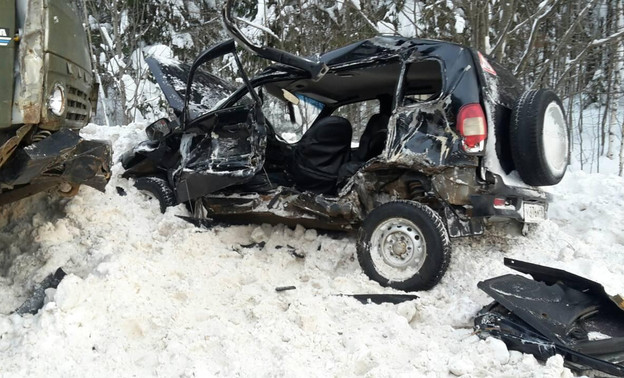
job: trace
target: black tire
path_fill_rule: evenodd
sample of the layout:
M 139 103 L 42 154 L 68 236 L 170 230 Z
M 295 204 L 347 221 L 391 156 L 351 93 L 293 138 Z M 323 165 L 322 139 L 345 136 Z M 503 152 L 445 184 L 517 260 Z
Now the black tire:
M 167 207 L 174 206 L 177 204 L 173 191 L 166 180 L 159 177 L 149 176 L 147 177 L 140 177 L 135 179 L 134 185 L 137 189 L 148 193 L 159 201 L 161 213 L 165 213 Z
M 435 286 L 443 276 L 449 264 L 451 253 L 450 242 L 448 234 L 440 216 L 429 207 L 413 201 L 394 201 L 382 205 L 376 208 L 367 216 L 359 230 L 357 248 L 358 260 L 363 270 L 368 277 L 384 286 L 406 291 L 428 290 Z
M 560 182 L 564 175 L 569 161 L 570 148 L 569 133 L 563 108 L 560 99 L 552 90 L 540 89 L 525 92 L 516 103 L 513 111 L 510 132 L 511 152 L 515 167 L 523 181 L 529 185 L 542 186 L 554 185 Z

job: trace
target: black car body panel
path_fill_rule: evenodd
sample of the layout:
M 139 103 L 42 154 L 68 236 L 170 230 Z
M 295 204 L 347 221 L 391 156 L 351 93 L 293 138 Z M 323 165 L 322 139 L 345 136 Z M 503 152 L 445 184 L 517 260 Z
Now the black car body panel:
M 77 189 L 79 185 L 87 185 L 103 192 L 110 177 L 110 173 L 112 150 L 109 142 L 83 139 L 73 130 L 64 129 L 54 133 L 45 139 L 17 151 L 9 162 L 0 169 L 0 182 L 12 189 L 0 194 L 0 205 L 4 205 L 60 185 L 64 183 L 69 183 Z
M 531 275 L 534 280 L 518 275 L 506 275 L 479 282 L 478 287 L 495 299 L 493 303 L 483 308 L 475 319 L 475 328 L 480 336 L 493 336 L 504 341 L 509 348 L 532 354 L 541 359 L 546 359 L 556 354 L 562 354 L 570 366 L 580 370 L 590 368 L 597 369 L 613 375 L 624 376 L 624 302 L 621 296 L 609 296 L 601 284 L 561 270 L 515 260 L 505 259 L 505 265 L 511 268 Z M 591 335 L 600 335 L 599 339 Z

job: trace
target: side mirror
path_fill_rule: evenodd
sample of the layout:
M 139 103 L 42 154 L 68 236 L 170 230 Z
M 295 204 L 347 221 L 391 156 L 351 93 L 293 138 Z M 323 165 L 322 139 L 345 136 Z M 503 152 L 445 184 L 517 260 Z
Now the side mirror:
M 145 130 L 146 133 L 149 140 L 161 140 L 172 132 L 172 126 L 169 120 L 165 118 L 162 118 L 149 125 Z

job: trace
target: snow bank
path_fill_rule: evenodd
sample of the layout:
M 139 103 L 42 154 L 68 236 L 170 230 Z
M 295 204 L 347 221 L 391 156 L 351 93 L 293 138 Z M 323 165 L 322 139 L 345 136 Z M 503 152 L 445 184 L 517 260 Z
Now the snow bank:
M 558 355 L 544 364 L 527 355 L 508 350 L 498 339 L 479 340 L 472 332 L 472 316 L 491 299 L 476 288 L 477 281 L 510 272 L 501 262 L 505 256 L 558 267 L 573 268 L 591 278 L 605 278 L 610 289 L 622 291 L 624 269 L 624 193 L 624 180 L 613 175 L 591 175 L 572 170 L 554 191 L 557 200 L 551 207 L 551 219 L 535 227 L 528 237 L 521 237 L 514 226 L 492 225 L 486 237 L 454 240 L 453 259 L 446 275 L 434 290 L 419 293 L 420 299 L 398 305 L 364 305 L 351 298 L 335 294 L 392 292 L 367 279 L 357 264 L 353 235 L 324 235 L 299 227 L 293 230 L 283 226 L 219 226 L 209 230 L 198 229 L 174 216 L 187 213 L 181 205 L 160 215 L 157 202 L 136 191 L 130 182 L 119 177 L 122 168 L 117 163 L 105 194 L 84 187 L 71 201 L 40 197 L 2 211 L 2 261 L 0 275 L 1 313 L 8 314 L 23 301 L 34 284 L 60 266 L 69 274 L 56 290 L 47 290 L 46 306 L 35 316 L 0 315 L 0 375 L 92 377 L 129 376 L 387 376 L 571 376 Z M 115 159 L 143 136 L 144 125 L 105 128 L 91 125 L 82 131 L 86 137 L 110 139 L 114 143 Z M 293 291 L 275 292 L 276 286 L 296 285 Z

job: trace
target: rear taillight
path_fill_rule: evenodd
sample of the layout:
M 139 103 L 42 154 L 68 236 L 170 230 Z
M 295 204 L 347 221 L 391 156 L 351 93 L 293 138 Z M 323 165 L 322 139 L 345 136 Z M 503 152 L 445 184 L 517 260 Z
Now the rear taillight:
M 507 206 L 508 204 L 505 198 L 494 198 L 493 202 L 493 206 L 496 208 L 502 208 Z
M 460 109 L 457 121 L 457 128 L 462 138 L 462 146 L 465 152 L 470 153 L 479 153 L 484 150 L 485 142 L 487 135 L 487 122 L 482 108 L 480 104 L 467 104 Z
M 516 209 L 515 208 L 515 204 L 514 206 L 513 200 L 510 199 L 497 197 L 493 199 L 493 207 L 497 209 L 510 210 Z

